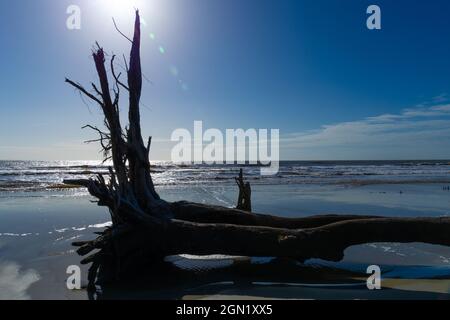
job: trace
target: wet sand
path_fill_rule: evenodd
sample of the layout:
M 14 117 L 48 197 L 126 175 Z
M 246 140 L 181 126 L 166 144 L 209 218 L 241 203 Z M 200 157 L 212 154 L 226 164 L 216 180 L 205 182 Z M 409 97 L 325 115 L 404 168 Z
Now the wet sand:
M 128 298 L 149 299 L 243 299 L 259 298 L 280 299 L 448 299 L 450 272 L 450 248 L 420 244 L 372 244 L 352 247 L 346 250 L 344 260 L 339 263 L 330 263 L 323 261 L 309 261 L 304 265 L 275 263 L 269 259 L 256 260 L 252 263 L 245 259 L 230 259 L 225 257 L 203 260 L 178 257 L 174 260 L 181 268 L 166 267 L 148 273 L 158 274 L 158 281 L 151 277 L 146 282 L 144 277 L 104 289 L 102 293 L 92 296 L 85 290 L 67 290 L 66 285 L 66 270 L 69 265 L 78 265 L 80 260 L 71 246 L 72 241 L 94 238 L 93 232 L 101 230 L 109 219 L 107 211 L 89 202 L 91 198 L 79 190 L 51 190 L 46 192 L 0 193 L 0 299 L 124 299 Z M 288 185 L 284 186 L 254 185 L 254 211 L 280 214 L 284 216 L 301 216 L 323 213 L 375 214 L 393 216 L 440 216 L 449 214 L 450 202 L 450 192 L 442 190 L 441 184 L 418 185 L 322 186 Z M 189 188 L 165 187 L 160 188 L 161 195 L 169 201 L 184 199 L 230 206 L 234 205 L 236 191 L 233 186 L 190 187 Z M 383 276 L 383 290 L 368 290 L 365 285 L 365 269 L 370 263 L 382 266 Z M 82 267 L 82 285 L 86 286 L 87 267 Z

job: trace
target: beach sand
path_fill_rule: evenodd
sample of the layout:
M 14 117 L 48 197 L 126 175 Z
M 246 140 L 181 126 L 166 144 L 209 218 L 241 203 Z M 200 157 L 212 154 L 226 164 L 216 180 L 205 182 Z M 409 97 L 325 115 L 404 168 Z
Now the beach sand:
M 252 259 L 223 257 L 219 256 L 202 259 L 187 257 L 173 257 L 166 263 L 172 267 L 147 270 L 149 274 L 158 274 L 158 278 L 141 276 L 137 279 L 105 288 L 98 294 L 89 296 L 86 290 L 67 290 L 66 283 L 68 266 L 79 264 L 80 260 L 70 242 L 94 238 L 93 232 L 102 230 L 109 219 L 108 211 L 90 202 L 91 198 L 82 190 L 51 190 L 39 192 L 0 193 L 0 299 L 251 299 L 255 298 L 278 299 L 448 299 L 450 272 L 450 248 L 421 244 L 371 244 L 352 247 L 346 250 L 344 260 L 338 264 L 324 261 L 307 261 L 304 266 L 294 262 L 275 262 L 270 259 Z M 255 185 L 253 195 L 254 210 L 263 213 L 274 213 L 284 216 L 301 216 L 328 213 L 374 214 L 392 216 L 440 216 L 449 214 L 450 202 L 450 193 L 443 190 L 440 184 L 403 185 L 342 186 L 324 185 Z M 236 194 L 235 186 L 221 186 L 182 187 L 166 186 L 158 189 L 162 196 L 169 201 L 188 200 L 230 206 L 234 205 Z M 380 265 L 383 271 L 382 290 L 368 290 L 365 283 L 366 267 L 372 264 Z M 82 266 L 82 286 L 86 286 L 87 267 Z

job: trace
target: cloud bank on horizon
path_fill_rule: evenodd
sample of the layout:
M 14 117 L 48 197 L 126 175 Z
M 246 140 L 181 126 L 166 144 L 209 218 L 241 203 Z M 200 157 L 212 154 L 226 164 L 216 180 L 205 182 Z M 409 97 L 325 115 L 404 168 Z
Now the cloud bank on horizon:
M 446 100 L 447 95 L 443 94 L 432 99 L 432 101 L 423 103 L 413 108 L 408 108 L 397 114 L 390 113 L 369 117 L 359 120 L 323 125 L 320 129 L 283 135 L 281 143 L 282 159 L 311 159 L 320 160 L 324 159 L 343 160 L 372 160 L 415 159 L 450 159 L 450 103 Z

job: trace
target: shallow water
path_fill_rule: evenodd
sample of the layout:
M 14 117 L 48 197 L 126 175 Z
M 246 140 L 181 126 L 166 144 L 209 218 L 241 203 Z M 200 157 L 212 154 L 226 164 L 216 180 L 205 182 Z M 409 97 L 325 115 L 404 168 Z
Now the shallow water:
M 169 280 L 175 276 L 173 270 L 163 277 L 164 269 L 159 272 L 162 283 L 151 285 L 156 280 L 138 281 L 138 285 L 128 283 L 105 289 L 93 298 L 124 298 L 133 296 L 139 298 L 189 298 L 264 294 L 264 297 L 319 298 L 347 297 L 352 298 L 376 298 L 382 294 L 367 290 L 364 279 L 367 265 L 379 264 L 386 278 L 402 280 L 413 279 L 413 283 L 389 284 L 395 289 L 384 290 L 387 298 L 417 297 L 424 298 L 441 298 L 446 285 L 445 279 L 450 279 L 450 248 L 423 244 L 388 244 L 378 243 L 351 247 L 346 250 L 344 260 L 338 263 L 315 260 L 311 260 L 302 265 L 282 265 L 281 270 L 291 270 L 289 278 L 280 277 L 280 266 L 270 258 L 247 259 L 219 256 L 203 258 L 183 256 L 169 258 L 170 264 L 188 273 L 180 276 L 183 281 L 173 283 Z M 83 299 L 92 298 L 85 290 L 73 291 L 65 289 L 66 269 L 69 265 L 78 264 L 80 260 L 71 246 L 71 241 L 92 239 L 95 231 L 101 230 L 109 220 L 107 210 L 90 203 L 91 198 L 83 190 L 44 190 L 37 192 L 0 192 L 0 298 L 43 299 Z M 360 186 L 291 184 L 287 185 L 253 185 L 253 202 L 255 212 L 274 213 L 288 217 L 330 213 L 373 214 L 391 216 L 449 216 L 450 192 L 443 190 L 443 184 L 391 185 L 372 185 Z M 169 201 L 186 200 L 230 206 L 234 205 L 237 190 L 233 185 L 179 186 L 158 186 L 161 196 Z M 437 290 L 435 283 L 422 285 L 420 280 L 440 278 Z M 86 276 L 86 268 L 81 269 Z

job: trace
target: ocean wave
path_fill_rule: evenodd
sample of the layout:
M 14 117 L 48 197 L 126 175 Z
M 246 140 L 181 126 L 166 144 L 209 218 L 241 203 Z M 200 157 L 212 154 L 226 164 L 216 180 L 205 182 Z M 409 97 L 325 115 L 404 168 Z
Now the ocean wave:
M 58 171 L 12 171 L 10 172 L 0 171 L 0 177 L 2 176 L 6 177 L 11 176 L 11 177 L 16 176 L 37 176 L 41 175 L 43 176 L 48 175 L 52 175 L 56 174 L 61 175 L 87 175 L 106 174 L 109 172 L 108 170 L 98 171 L 85 170 L 81 171 L 72 171 L 60 170 Z
M 406 184 L 435 183 L 450 184 L 450 165 L 448 161 L 441 160 L 437 161 L 293 161 L 281 161 L 278 175 L 270 176 L 260 176 L 261 167 L 253 164 L 241 165 L 208 165 L 204 164 L 196 165 L 179 164 L 159 161 L 152 164 L 152 172 L 155 185 L 184 185 L 233 184 L 240 168 L 243 168 L 246 179 L 255 184 L 337 184 L 355 186 L 360 186 L 378 184 Z M 76 188 L 73 186 L 62 185 L 63 180 L 78 179 L 89 179 L 98 174 L 108 174 L 110 164 L 92 161 L 0 161 L 0 192 L 17 191 L 37 191 Z

